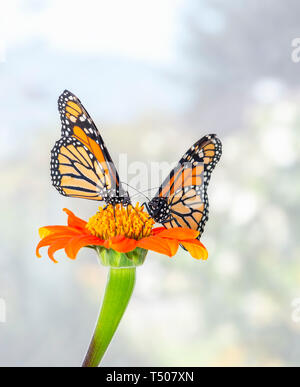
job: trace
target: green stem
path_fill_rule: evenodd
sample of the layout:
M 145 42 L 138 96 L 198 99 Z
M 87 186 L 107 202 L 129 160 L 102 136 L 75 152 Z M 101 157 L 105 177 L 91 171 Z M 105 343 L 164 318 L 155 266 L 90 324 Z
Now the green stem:
M 82 366 L 85 367 L 97 367 L 99 364 L 116 330 L 128 304 L 134 288 L 136 267 L 130 267 L 128 268 L 110 268 L 109 275 L 101 310 L 92 340 Z

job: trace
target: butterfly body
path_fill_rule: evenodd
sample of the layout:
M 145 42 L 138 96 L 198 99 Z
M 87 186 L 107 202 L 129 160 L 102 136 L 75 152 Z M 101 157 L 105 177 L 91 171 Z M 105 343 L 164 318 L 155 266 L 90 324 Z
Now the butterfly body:
M 148 211 L 153 219 L 158 223 L 164 224 L 163 223 L 163 222 L 168 220 L 170 212 L 168 201 L 168 199 L 164 197 L 154 197 L 149 203 L 145 203 L 148 210 Z
M 221 157 L 222 150 L 222 146 L 221 142 L 216 135 L 212 134 L 203 137 L 192 146 L 184 155 L 180 160 L 177 166 L 173 169 L 160 187 L 156 195 L 146 206 L 150 215 L 156 222 L 161 223 L 165 228 L 182 227 L 187 227 L 199 231 L 199 238 L 204 230 L 205 224 L 208 218 L 208 200 L 207 189 L 212 171 Z

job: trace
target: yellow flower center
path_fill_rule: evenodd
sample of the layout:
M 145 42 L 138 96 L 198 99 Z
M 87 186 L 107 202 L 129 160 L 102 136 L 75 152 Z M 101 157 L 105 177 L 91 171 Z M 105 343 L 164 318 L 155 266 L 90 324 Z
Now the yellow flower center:
M 99 211 L 93 216 L 89 220 L 86 226 L 91 234 L 105 240 L 115 236 L 123 236 L 137 240 L 150 235 L 153 226 L 155 222 L 149 215 L 148 213 L 144 212 L 142 207 L 137 203 L 135 207 L 129 205 L 125 207 L 121 204 L 115 205 L 109 205 L 103 208 L 99 206 Z

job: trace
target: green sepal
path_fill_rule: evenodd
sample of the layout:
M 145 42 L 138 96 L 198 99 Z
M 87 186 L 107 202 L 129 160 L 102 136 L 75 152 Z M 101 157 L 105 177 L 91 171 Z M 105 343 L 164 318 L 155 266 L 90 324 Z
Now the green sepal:
M 138 247 L 131 251 L 126 253 L 120 253 L 112 249 L 107 249 L 101 246 L 97 246 L 96 249 L 100 258 L 102 265 L 117 268 L 124 268 L 140 266 L 144 263 L 148 250 L 143 249 Z

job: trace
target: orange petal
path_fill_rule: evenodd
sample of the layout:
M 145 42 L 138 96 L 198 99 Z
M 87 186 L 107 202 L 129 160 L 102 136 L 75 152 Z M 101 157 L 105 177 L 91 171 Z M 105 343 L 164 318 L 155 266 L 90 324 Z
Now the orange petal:
M 137 246 L 137 241 L 133 239 L 127 238 L 122 236 L 118 236 L 110 239 L 111 243 L 111 248 L 116 251 L 122 253 L 130 252 L 130 251 L 134 250 Z
M 165 230 L 167 229 L 164 227 L 155 227 L 157 228 L 153 228 L 151 232 L 151 234 L 155 236 L 156 235 Z
M 112 241 L 110 240 L 105 240 L 103 244 L 103 245 L 106 249 L 110 249 L 112 245 Z
M 48 236 L 54 232 L 52 230 L 52 232 L 47 228 L 49 227 L 40 227 L 38 231 L 40 239 L 42 239 L 46 237 L 47 236 Z
M 163 254 L 167 255 L 171 257 L 171 256 L 175 255 L 179 245 L 177 241 L 176 240 L 172 240 L 172 241 L 154 236 L 149 236 L 151 237 L 144 238 L 140 240 L 137 242 L 137 246 L 145 249 L 154 251 Z
M 67 213 L 68 217 L 68 224 L 70 227 L 74 227 L 78 229 L 80 229 L 86 231 L 85 225 L 86 227 L 87 222 L 75 216 L 74 213 L 69 210 L 65 208 L 62 210 Z
M 80 235 L 82 236 L 77 236 L 69 240 L 69 241 L 65 247 L 65 251 L 67 256 L 71 259 L 75 259 L 78 253 L 81 248 L 90 245 L 103 245 L 104 241 L 99 238 L 95 236 L 89 235 Z
M 47 236 L 55 234 L 60 235 L 67 235 L 78 234 L 80 231 L 78 229 L 67 226 L 44 226 L 46 227 L 41 227 L 39 230 L 39 235 L 41 239 L 45 238 Z
M 48 255 L 51 260 L 55 263 L 57 263 L 57 262 L 54 258 L 54 253 L 58 250 L 63 249 L 66 245 L 66 244 L 69 240 L 69 238 L 65 238 L 57 240 L 50 245 L 48 249 Z
M 170 238 L 180 240 L 194 239 L 198 237 L 199 233 L 199 231 L 190 229 L 189 228 L 177 227 L 178 228 L 165 229 L 158 233 L 159 237 L 164 238 Z
M 70 236 L 62 235 L 58 236 L 54 234 L 51 234 L 42 239 L 38 244 L 36 248 L 36 253 L 37 257 L 41 258 L 41 256 L 39 252 L 39 250 L 41 247 L 50 246 L 56 242 L 57 241 L 64 240 L 66 244 L 67 242 L 72 236 Z
M 171 253 L 171 256 L 174 256 L 176 254 L 179 247 L 179 245 L 178 241 L 174 239 L 169 239 L 165 238 L 163 239 L 165 243 L 167 243 Z
M 191 241 L 185 241 L 180 243 L 188 250 L 192 257 L 199 259 L 206 260 L 208 257 L 208 253 L 204 245 L 198 240 L 195 240 Z

